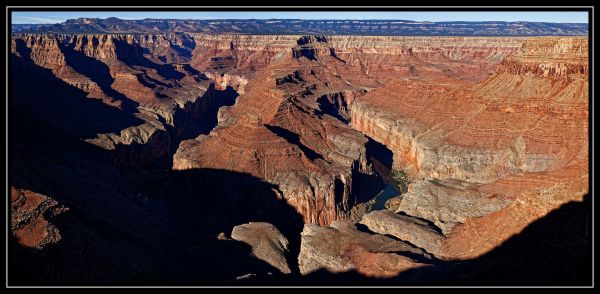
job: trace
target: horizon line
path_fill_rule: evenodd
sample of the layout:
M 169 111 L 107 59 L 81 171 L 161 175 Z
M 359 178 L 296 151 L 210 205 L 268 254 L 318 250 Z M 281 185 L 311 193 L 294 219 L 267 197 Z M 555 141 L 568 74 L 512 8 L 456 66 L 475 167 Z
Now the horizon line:
M 325 18 L 314 19 L 306 18 L 156 18 L 152 17 L 140 18 L 129 18 L 109 17 L 105 18 L 95 17 L 79 17 L 77 18 L 70 18 L 59 22 L 37 23 L 30 22 L 32 23 L 25 22 L 19 23 L 11 22 L 11 25 L 16 24 L 25 24 L 46 25 L 61 24 L 70 20 L 87 19 L 93 19 L 106 20 L 112 18 L 129 21 L 152 20 L 164 20 L 187 21 L 191 20 L 208 21 L 230 20 L 239 21 L 252 21 L 257 20 L 262 21 L 279 20 L 308 21 L 383 21 L 387 22 L 396 21 L 423 23 L 458 23 L 462 22 L 467 23 L 480 23 L 484 22 L 509 23 L 549 23 L 572 24 L 588 24 L 588 22 L 563 22 L 541 21 L 519 20 L 512 21 L 500 20 L 456 20 L 438 21 L 422 20 L 400 19 L 377 19 L 373 18 L 357 19 L 339 19 L 333 18 L 329 19 Z
M 215 20 L 258 20 L 339 21 L 403 21 L 437 23 L 458 22 L 489 22 L 510 23 L 519 22 L 542 23 L 575 23 L 580 24 L 589 23 L 589 13 L 582 11 L 514 11 L 510 12 L 498 11 L 479 11 L 475 12 L 465 11 L 440 12 L 432 11 L 360 11 L 354 12 L 336 11 L 205 11 L 74 11 L 11 11 L 12 24 L 59 24 L 71 19 L 87 18 L 92 19 L 104 19 L 115 18 L 123 20 L 198 20 L 202 21 Z

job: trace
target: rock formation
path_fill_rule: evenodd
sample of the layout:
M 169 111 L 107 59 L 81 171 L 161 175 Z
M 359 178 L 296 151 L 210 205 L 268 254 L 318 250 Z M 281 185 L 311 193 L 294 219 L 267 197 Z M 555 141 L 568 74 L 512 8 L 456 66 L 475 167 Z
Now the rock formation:
M 27 247 L 42 249 L 47 245 L 57 243 L 62 239 L 59 230 L 49 221 L 68 210 L 53 199 L 44 195 L 27 190 L 11 187 L 10 195 L 11 197 L 11 224 L 12 236 L 17 239 L 18 244 Z
M 287 274 L 292 273 L 286 261 L 286 255 L 288 252 L 288 241 L 274 225 L 267 223 L 260 223 L 252 222 L 250 223 L 241 225 L 234 227 L 231 234 L 231 238 L 238 241 L 246 243 L 252 247 L 252 253 L 260 259 L 268 263 L 283 273 Z
M 272 267 L 294 276 L 297 258 L 300 274 L 354 271 L 370 277 L 393 277 L 405 271 L 433 264 L 480 258 L 551 211 L 570 201 L 581 201 L 589 191 L 589 93 L 588 39 L 581 37 L 481 37 L 203 34 L 177 31 L 167 33 L 113 34 L 12 34 L 10 71 L 11 133 L 12 212 L 11 227 L 16 246 L 44 249 L 49 243 L 59 248 L 54 258 L 68 261 L 56 264 L 47 279 L 74 283 L 100 276 L 108 283 L 163 277 L 154 268 L 168 267 L 165 281 L 205 281 L 213 278 L 222 283 L 265 278 Z M 51 219 L 62 210 L 60 203 L 68 204 L 73 222 L 64 229 L 81 231 L 65 241 Z M 390 199 L 378 198 L 390 182 L 390 171 L 405 173 L 407 191 Z M 79 272 L 86 256 L 99 263 L 87 277 Z M 214 236 L 233 229 L 232 238 L 245 244 Z M 33 280 L 48 273 L 42 271 L 24 275 Z M 199 264 L 214 264 L 214 269 L 199 269 Z M 43 254 L 30 259 L 43 264 Z
M 384 87 L 370 92 L 356 101 L 353 107 L 352 123 L 354 127 L 381 141 L 394 151 L 394 164 L 412 174 L 417 181 L 410 185 L 408 193 L 404 194 L 396 211 L 433 222 L 448 238 L 445 250 L 441 255 L 448 258 L 473 258 L 487 251 L 523 228 L 523 223 L 528 223 L 566 202 L 581 199 L 587 192 L 587 129 L 587 82 L 586 39 L 573 39 L 550 38 L 527 40 L 520 51 L 503 61 L 494 75 L 473 86 L 441 80 L 436 85 L 407 81 L 394 84 L 394 92 Z M 529 208 L 520 210 L 525 201 Z M 477 223 L 478 229 L 474 229 L 472 222 Z M 425 110 L 428 116 L 419 116 Z
M 375 235 L 358 231 L 353 224 L 335 221 L 330 227 L 321 227 L 310 224 L 305 225 L 302 235 L 301 251 L 298 259 L 301 274 L 309 274 L 320 269 L 335 273 L 341 273 L 354 270 L 367 276 L 382 277 L 392 277 L 405 270 L 427 265 L 406 256 L 412 254 L 426 258 L 423 252 L 406 243 L 381 235 Z M 396 254 L 400 251 L 404 254 Z
M 371 231 L 382 234 L 388 234 L 414 245 L 435 256 L 440 256 L 445 238 L 441 233 L 437 231 L 435 227 L 431 227 L 426 221 L 404 215 L 397 214 L 384 210 L 372 212 L 363 216 L 361 223 L 367 226 Z

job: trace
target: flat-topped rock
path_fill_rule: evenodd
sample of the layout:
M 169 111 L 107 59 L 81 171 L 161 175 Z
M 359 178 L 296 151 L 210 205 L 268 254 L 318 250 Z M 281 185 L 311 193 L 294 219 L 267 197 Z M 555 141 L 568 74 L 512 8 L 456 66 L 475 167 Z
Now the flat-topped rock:
M 302 235 L 300 254 L 298 258 L 301 274 L 308 274 L 320 270 L 324 270 L 334 273 L 339 273 L 351 271 L 357 271 L 368 276 L 383 277 L 396 276 L 399 272 L 424 265 L 408 256 L 427 256 L 424 252 L 409 245 L 386 236 L 367 233 L 359 231 L 354 224 L 335 221 L 330 227 L 322 227 L 310 224 L 305 225 Z
M 289 249 L 289 245 L 288 241 L 282 233 L 273 225 L 269 223 L 259 222 L 251 222 L 251 223 L 239 225 L 233 228 L 231 235 L 231 238 L 238 241 L 246 243 L 252 247 L 252 253 L 258 258 L 266 262 L 283 273 L 287 274 L 292 273 L 286 261 L 286 255 Z

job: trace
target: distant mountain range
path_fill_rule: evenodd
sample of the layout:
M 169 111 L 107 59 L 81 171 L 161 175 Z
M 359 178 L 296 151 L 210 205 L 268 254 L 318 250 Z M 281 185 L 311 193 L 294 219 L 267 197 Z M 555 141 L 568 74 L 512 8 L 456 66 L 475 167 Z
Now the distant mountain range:
M 29 24 L 12 24 L 12 32 L 17 33 L 137 33 L 178 32 L 220 34 L 226 33 L 239 34 L 285 34 L 366 35 L 412 35 L 435 36 L 551 36 L 555 35 L 574 36 L 588 34 L 588 23 L 515 22 L 502 22 L 498 21 L 482 22 L 422 22 L 406 20 L 299 20 L 295 19 L 245 20 L 203 20 L 157 19 L 127 20 L 112 17 L 107 19 L 89 18 L 70 19 L 65 22 L 51 25 Z
M 12 24 L 12 31 L 13 33 L 26 32 L 30 32 L 34 31 L 43 26 L 49 26 L 46 24 Z

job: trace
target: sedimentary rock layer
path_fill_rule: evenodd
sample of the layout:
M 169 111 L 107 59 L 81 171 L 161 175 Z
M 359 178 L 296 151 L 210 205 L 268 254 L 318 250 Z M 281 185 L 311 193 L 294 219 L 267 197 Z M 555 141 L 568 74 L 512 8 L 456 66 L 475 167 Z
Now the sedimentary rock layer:
M 422 267 L 424 264 L 396 252 L 411 253 L 418 256 L 423 256 L 423 252 L 407 244 L 382 235 L 374 235 L 358 231 L 354 225 L 341 222 L 333 222 L 330 227 L 321 227 L 310 224 L 305 225 L 302 235 L 301 251 L 298 259 L 301 274 L 308 274 L 318 270 L 326 270 L 333 273 L 341 273 L 354 270 L 367 276 L 384 277 L 396 276 L 399 272 L 412 268 Z
M 530 222 L 569 200 L 580 200 L 587 191 L 588 171 L 586 162 L 588 155 L 588 119 L 587 40 L 582 38 L 543 38 L 525 41 L 520 51 L 504 59 L 495 74 L 475 85 L 447 80 L 419 81 L 401 80 L 369 92 L 355 101 L 352 107 L 352 126 L 385 144 L 394 152 L 394 165 L 407 171 L 415 181 L 401 198 L 397 211 L 434 222 L 449 239 L 443 257 L 464 258 L 478 256 L 523 228 L 520 224 Z M 494 227 L 494 233 L 466 233 L 473 225 L 455 226 L 477 222 L 480 229 Z M 523 202 L 528 202 L 527 209 L 521 207 Z
M 276 268 L 283 273 L 287 274 L 292 273 L 286 261 L 286 255 L 289 251 L 288 247 L 289 243 L 283 234 L 274 226 L 268 223 L 262 223 L 253 222 L 241 225 L 234 227 L 231 235 L 232 239 L 251 245 L 253 254 Z
M 53 199 L 44 195 L 24 189 L 18 189 L 11 186 L 10 196 L 11 194 L 11 223 L 12 237 L 17 239 L 18 244 L 27 247 L 41 249 L 50 244 L 58 243 L 61 239 L 60 231 L 49 221 L 69 209 L 62 205 Z
M 168 226 L 154 229 L 156 215 L 180 225 L 184 233 L 199 217 L 187 211 L 204 203 L 226 203 L 219 211 L 243 212 L 246 207 L 227 207 L 244 202 L 264 216 L 275 198 L 306 224 L 300 245 L 293 229 L 279 227 L 288 241 L 289 255 L 300 249 L 300 272 L 308 273 L 324 269 L 336 272 L 355 270 L 368 276 L 389 277 L 407 269 L 421 267 L 432 256 L 444 260 L 471 259 L 485 254 L 545 214 L 569 201 L 579 201 L 589 191 L 588 142 L 589 71 L 588 40 L 581 37 L 548 37 L 540 38 L 244 35 L 215 35 L 178 32 L 166 34 L 19 34 L 11 38 L 11 106 L 19 115 L 17 155 L 11 166 L 22 183 L 43 183 L 37 186 L 66 198 L 81 215 L 103 218 L 116 228 L 128 224 L 121 234 L 136 240 L 128 249 L 174 234 L 185 240 L 191 236 L 172 232 Z M 53 226 L 41 214 L 58 204 L 35 193 L 16 188 L 11 195 L 14 213 L 13 234 L 21 245 L 40 248 L 61 239 Z M 373 199 L 388 181 L 390 169 L 403 170 L 410 182 L 405 193 L 389 201 L 388 211 L 369 212 Z M 275 245 L 278 254 L 254 254 L 284 272 L 291 271 L 292 264 L 284 265 L 281 252 L 287 250 L 280 236 L 268 228 L 259 228 Z M 235 195 L 210 195 L 192 188 L 206 180 L 202 176 L 237 187 L 217 188 Z M 47 149 L 25 136 L 39 128 L 38 134 L 54 147 Z M 262 241 L 244 237 L 239 227 L 233 237 L 258 248 Z M 214 227 L 208 220 L 200 218 L 198 227 Z M 95 220 L 84 224 L 92 237 Z M 27 150 L 38 150 L 39 156 L 22 155 Z M 360 229 L 342 221 L 361 221 Z M 239 183 L 219 179 L 240 177 Z M 98 247 L 117 248 L 109 242 Z M 186 207 L 174 207 L 183 203 L 195 203 Z M 156 246 L 171 247 L 167 241 Z M 232 225 L 256 220 L 245 219 Z

